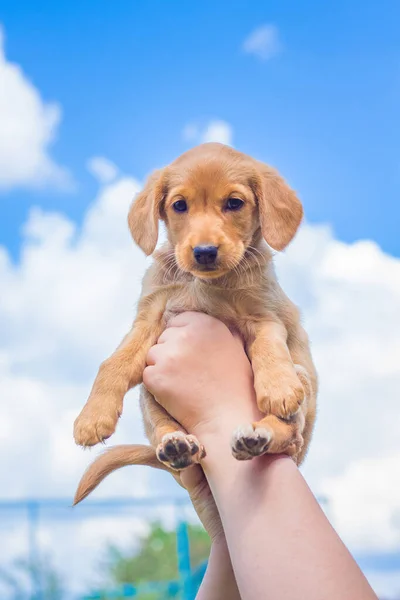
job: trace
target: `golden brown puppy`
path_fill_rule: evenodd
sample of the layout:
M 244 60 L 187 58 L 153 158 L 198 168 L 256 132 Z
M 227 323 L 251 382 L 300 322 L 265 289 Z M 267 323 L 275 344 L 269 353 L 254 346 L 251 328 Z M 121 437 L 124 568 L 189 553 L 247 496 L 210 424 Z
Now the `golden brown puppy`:
M 300 323 L 298 310 L 283 292 L 276 279 L 270 249 L 283 250 L 293 238 L 302 219 L 302 206 L 296 195 L 274 169 L 223 144 L 210 143 L 201 145 L 185 153 L 170 165 L 152 175 L 130 209 L 128 220 L 133 238 L 147 255 L 153 254 L 157 243 L 159 219 L 165 222 L 169 241 L 154 254 L 154 261 L 144 278 L 142 295 L 133 327 L 112 356 L 102 363 L 88 400 L 75 423 L 74 434 L 76 442 L 83 446 L 91 446 L 112 436 L 122 411 L 124 396 L 129 389 L 141 383 L 147 352 L 156 342 L 170 317 L 184 311 L 201 311 L 217 318 L 242 335 L 252 365 L 258 406 L 265 417 L 260 421 L 238 429 L 232 436 L 232 452 L 237 459 L 244 460 L 269 452 L 290 454 L 299 465 L 308 447 L 315 418 L 317 379 L 306 334 Z M 82 500 L 111 470 L 129 464 L 145 464 L 178 471 L 202 460 L 204 450 L 199 440 L 185 431 L 156 401 L 143 386 L 140 400 L 146 432 L 152 446 L 122 446 L 112 449 L 97 459 L 81 481 L 75 501 Z

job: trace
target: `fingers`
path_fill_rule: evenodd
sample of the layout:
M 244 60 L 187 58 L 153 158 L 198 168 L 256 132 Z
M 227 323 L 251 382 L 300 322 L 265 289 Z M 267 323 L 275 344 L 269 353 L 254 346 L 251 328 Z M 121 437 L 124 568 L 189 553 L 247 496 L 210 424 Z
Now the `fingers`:
M 175 331 L 173 326 L 169 327 L 168 328 L 168 324 L 167 327 L 162 333 L 159 337 L 157 341 L 157 344 L 162 344 L 166 342 L 176 335 L 176 331 Z
M 165 330 L 161 334 L 158 339 L 156 345 L 149 350 L 146 361 L 148 365 L 155 365 L 165 353 L 165 349 L 161 349 L 162 345 L 167 343 L 170 352 L 173 347 L 177 348 L 188 343 L 187 333 L 190 337 L 192 343 L 205 338 L 211 338 L 215 340 L 215 336 L 224 335 L 231 333 L 235 344 L 243 349 L 244 343 L 243 339 L 239 332 L 234 331 L 230 332 L 228 328 L 220 321 L 203 313 L 195 312 L 186 312 L 173 317 L 168 323 Z M 190 326 L 190 335 L 189 330 L 185 331 L 183 329 Z M 229 342 L 230 335 L 225 339 Z
M 195 325 L 203 321 L 203 316 L 207 319 L 212 319 L 209 317 L 201 313 L 191 312 L 182 313 L 174 317 L 167 322 L 166 328 L 159 337 L 157 341 L 158 344 L 162 344 L 175 338 L 180 335 L 182 329 L 191 326 Z
M 218 321 L 215 318 L 203 313 L 199 312 L 191 311 L 180 313 L 180 314 L 170 319 L 166 327 L 184 327 L 190 325 L 197 325 L 201 326 L 208 323 Z
M 164 350 L 160 345 L 156 344 L 157 345 L 152 346 L 148 352 L 146 358 L 146 362 L 147 366 L 152 366 L 157 364 Z
M 186 326 L 191 323 L 196 321 L 201 314 L 202 313 L 192 311 L 188 311 L 179 314 L 173 317 L 169 320 L 167 324 L 167 328 L 172 327 L 182 327 Z
M 217 319 L 206 314 L 198 312 L 192 312 L 188 311 L 180 314 L 172 318 L 168 321 L 165 329 L 158 339 L 157 343 L 162 344 L 175 338 L 184 332 L 176 331 L 186 328 L 190 328 L 191 331 L 197 331 L 201 333 L 208 330 L 215 330 L 216 325 L 225 329 L 225 326 Z
M 142 379 L 143 377 L 143 383 L 147 389 L 151 392 L 152 392 L 153 388 L 153 381 L 154 377 L 153 376 L 155 371 L 155 367 L 152 365 L 148 366 L 146 366 L 143 372 Z

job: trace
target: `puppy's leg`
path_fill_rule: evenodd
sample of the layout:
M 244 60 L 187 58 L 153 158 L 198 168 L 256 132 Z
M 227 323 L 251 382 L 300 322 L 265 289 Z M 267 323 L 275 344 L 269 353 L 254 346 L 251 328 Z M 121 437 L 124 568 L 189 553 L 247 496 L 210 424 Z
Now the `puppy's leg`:
M 259 421 L 254 423 L 238 427 L 234 433 L 232 439 L 232 452 L 235 458 L 239 460 L 248 460 L 266 453 L 284 453 L 293 456 L 297 456 L 303 444 L 303 440 L 300 431 L 305 423 L 300 412 L 289 422 L 284 421 L 273 415 L 268 415 Z
M 289 361 L 290 370 L 293 369 L 302 387 L 305 396 L 297 411 L 284 418 L 273 410 L 258 422 L 237 429 L 232 440 L 232 452 L 240 460 L 245 460 L 266 453 L 287 453 L 300 465 L 304 459 L 310 440 L 315 419 L 317 386 L 317 377 L 309 347 L 308 336 L 298 322 L 291 327 L 287 337 L 287 344 L 282 348 L 283 331 L 277 328 L 276 332 L 281 334 L 277 344 L 273 345 L 274 338 L 270 338 L 270 348 L 265 350 L 264 360 L 254 354 L 255 348 L 259 353 L 267 339 L 261 336 L 258 340 L 251 356 L 253 363 L 258 400 L 262 399 L 263 384 L 257 365 L 263 377 L 270 372 L 271 350 L 273 360 L 278 360 L 277 350 L 280 346 L 284 361 L 279 364 L 286 369 L 285 364 Z M 266 407 L 259 401 L 259 408 L 264 412 Z M 268 328 L 270 333 L 274 328 Z M 274 373 L 280 373 L 278 368 Z
M 265 321 L 252 324 L 252 342 L 248 344 L 248 353 L 252 364 L 254 375 L 254 382 L 258 406 L 261 412 L 267 415 L 271 414 L 284 419 L 289 419 L 297 412 L 304 399 L 304 389 L 298 376 L 287 345 L 287 331 L 282 323 L 274 321 Z
M 292 360 L 287 344 L 287 331 L 282 323 L 272 320 L 250 324 L 250 333 L 247 351 L 252 364 L 254 375 L 254 383 L 258 406 L 261 412 L 267 416 L 258 422 L 240 427 L 234 432 L 231 443 L 233 455 L 239 460 L 247 460 L 267 452 L 274 453 L 285 452 L 294 456 L 299 453 L 303 442 L 301 434 L 304 426 L 304 413 L 300 408 L 304 400 L 305 391 Z
M 163 330 L 162 308 L 154 302 L 152 306 L 147 306 L 146 313 L 140 312 L 131 331 L 124 339 L 115 352 L 106 360 L 101 365 L 93 386 L 88 400 L 74 424 L 74 435 L 76 443 L 83 446 L 91 446 L 103 441 L 108 438 L 114 433 L 118 419 L 122 413 L 124 397 L 127 391 L 141 382 L 147 352 L 156 341 Z
M 238 427 L 232 438 L 232 454 L 239 460 L 247 460 L 266 453 L 286 453 L 298 464 L 302 461 L 304 443 L 303 433 L 306 422 L 307 408 L 310 388 L 309 379 L 303 367 L 295 365 L 296 371 L 302 383 L 306 393 L 306 397 L 298 411 L 288 419 L 283 419 L 272 414 L 266 416 L 257 422 Z
M 165 465 L 174 470 L 182 470 L 194 464 L 199 463 L 205 455 L 204 447 L 200 444 L 196 437 L 187 433 L 180 424 L 171 417 L 155 399 L 146 388 L 142 385 L 140 400 L 146 434 L 150 442 L 155 449 L 159 460 Z
M 310 443 L 316 416 L 316 404 L 318 388 L 318 382 L 317 375 L 312 358 L 307 334 L 301 325 L 298 322 L 296 326 L 289 330 L 288 341 L 288 346 L 292 359 L 295 364 L 300 379 L 306 392 L 307 402 L 303 404 L 301 408 L 305 419 L 302 435 L 304 443 L 297 456 L 297 463 L 301 464 L 305 457 Z

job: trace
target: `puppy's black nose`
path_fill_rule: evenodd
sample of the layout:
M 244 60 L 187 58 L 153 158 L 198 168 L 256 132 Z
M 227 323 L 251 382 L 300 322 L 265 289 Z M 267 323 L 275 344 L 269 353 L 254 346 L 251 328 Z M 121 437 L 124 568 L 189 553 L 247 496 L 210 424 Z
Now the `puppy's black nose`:
M 196 246 L 193 250 L 194 257 L 197 263 L 201 265 L 211 265 L 215 264 L 218 252 L 218 248 L 215 246 Z

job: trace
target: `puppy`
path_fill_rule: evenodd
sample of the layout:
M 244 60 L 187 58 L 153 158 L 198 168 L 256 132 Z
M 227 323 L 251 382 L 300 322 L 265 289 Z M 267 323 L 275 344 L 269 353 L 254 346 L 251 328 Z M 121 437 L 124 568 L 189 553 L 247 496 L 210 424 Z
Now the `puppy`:
M 136 319 L 131 330 L 114 353 L 102 363 L 87 402 L 74 424 L 75 443 L 86 447 L 94 445 L 112 436 L 122 412 L 124 396 L 128 390 L 141 383 L 147 352 L 157 341 L 169 318 L 184 311 L 200 311 L 215 317 L 243 336 L 246 351 L 252 365 L 258 407 L 264 416 L 260 421 L 237 429 L 232 436 L 232 453 L 240 461 L 267 453 L 288 453 L 299 465 L 303 460 L 309 444 L 315 418 L 317 387 L 317 377 L 310 352 L 308 338 L 300 322 L 298 310 L 283 292 L 275 277 L 271 249 L 282 251 L 293 238 L 302 220 L 303 210 L 299 199 L 277 172 L 270 167 L 236 150 L 221 144 L 207 143 L 189 150 L 168 166 L 152 174 L 130 208 L 128 223 L 133 238 L 147 255 L 154 254 L 154 261 L 145 276 Z M 160 406 L 152 395 L 142 386 L 140 402 L 147 436 L 152 446 L 117 446 L 99 457 L 81 480 L 75 500 L 79 502 L 111 471 L 127 464 L 145 464 L 169 470 L 179 482 L 178 472 L 202 460 L 205 453 L 200 440 L 189 434 Z M 167 244 L 155 252 L 160 219 L 165 222 L 168 236 Z

